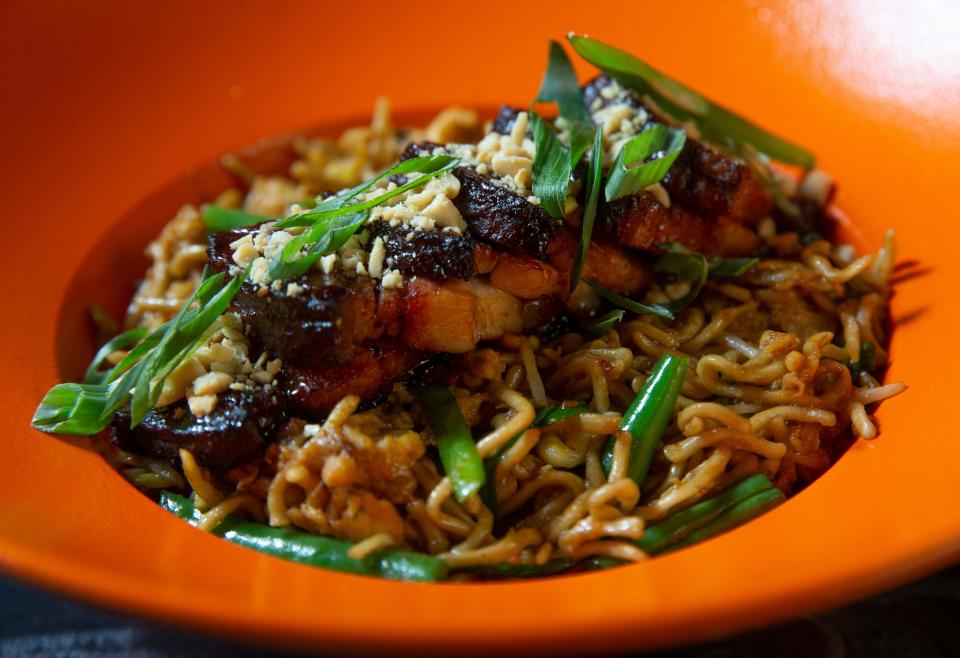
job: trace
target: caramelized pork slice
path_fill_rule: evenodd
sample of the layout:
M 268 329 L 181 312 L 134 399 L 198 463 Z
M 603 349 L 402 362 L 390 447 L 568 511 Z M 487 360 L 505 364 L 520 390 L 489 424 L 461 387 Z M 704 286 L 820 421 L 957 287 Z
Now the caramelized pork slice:
M 630 296 L 638 293 L 648 286 L 652 278 L 650 270 L 637 256 L 599 236 L 595 236 L 595 240 L 591 242 L 583 268 L 582 277 L 622 295 Z M 565 230 L 550 243 L 548 258 L 550 264 L 558 270 L 561 286 L 566 289 L 578 247 L 578 239 Z
M 479 174 L 476 170 L 466 166 L 459 166 L 452 171 L 461 184 L 459 194 L 453 199 L 453 203 L 468 226 L 470 234 L 474 239 L 490 245 L 497 251 L 515 254 L 526 254 L 542 260 L 545 259 L 548 244 L 561 228 L 560 223 L 535 204 L 513 191 L 495 182 L 491 177 Z M 401 156 L 401 160 L 430 154 L 439 146 L 429 142 L 411 143 Z
M 598 212 L 599 223 L 602 230 L 611 236 L 618 244 L 637 249 L 648 250 L 665 243 L 680 243 L 692 251 L 702 252 L 710 232 L 711 223 L 675 204 L 665 207 L 651 193 L 643 192 L 621 198 L 603 205 Z
M 413 376 L 428 363 L 431 355 L 422 351 L 411 349 L 394 340 L 383 339 L 372 345 L 357 348 L 341 363 L 328 363 L 313 367 L 302 366 L 296 363 L 286 364 L 282 373 L 281 388 L 291 414 L 321 421 L 328 411 L 347 395 L 356 395 L 362 399 L 367 400 L 389 393 L 394 383 Z
M 445 231 L 418 231 L 402 224 L 393 226 L 383 221 L 377 221 L 369 225 L 371 240 L 379 236 L 384 242 L 387 265 L 407 275 L 418 276 L 428 276 L 440 279 L 455 278 L 468 279 L 478 271 L 476 243 L 472 237 Z
M 556 268 L 549 264 L 526 255 L 503 254 L 498 257 L 496 265 L 490 273 L 490 283 L 498 289 L 511 294 L 521 299 L 531 300 L 561 292 L 560 285 L 560 273 Z
M 259 287 L 248 281 L 244 283 L 231 304 L 231 310 L 239 315 L 250 331 L 252 340 L 271 354 L 284 360 L 307 364 L 341 361 L 363 342 L 378 337 L 396 326 L 398 306 L 393 298 L 397 293 L 382 290 L 368 277 L 347 278 L 337 274 L 328 274 L 315 270 L 297 280 L 295 287 L 289 288 L 286 283 L 278 288 Z M 210 235 L 208 252 L 211 268 L 215 271 L 227 271 L 233 263 L 230 244 L 244 235 L 258 229 L 242 229 Z
M 111 426 L 112 439 L 117 446 L 124 450 L 165 460 L 173 464 L 180 464 L 179 449 L 184 448 L 191 452 L 199 464 L 217 472 L 222 472 L 255 456 L 269 442 L 271 431 L 282 419 L 282 401 L 276 392 L 256 388 L 248 391 L 227 391 L 219 394 L 217 404 L 212 413 L 199 418 L 192 415 L 184 401 L 164 407 L 152 409 L 140 424 L 131 429 L 129 408 L 119 411 Z
M 405 300 L 403 342 L 412 348 L 434 352 L 462 353 L 473 349 L 479 340 L 494 339 L 522 329 L 521 302 L 515 297 L 480 280 L 440 282 L 418 276 L 408 283 Z
M 747 221 L 757 220 L 771 211 L 773 199 L 747 165 L 689 136 L 683 149 L 663 181 L 664 186 L 673 200 L 706 217 L 725 216 Z M 651 124 L 668 122 L 654 109 L 646 105 L 636 93 L 623 88 L 606 75 L 600 75 L 586 84 L 583 89 L 585 102 L 598 123 L 611 120 L 621 121 L 623 116 L 633 116 L 633 120 L 643 124 L 637 127 L 637 133 Z M 616 106 L 624 106 L 623 112 L 613 112 Z
M 619 244 L 636 249 L 657 251 L 659 244 L 678 243 L 691 250 L 713 256 L 730 257 L 751 255 L 759 248 L 760 242 L 756 234 L 737 220 L 723 216 L 708 221 L 676 204 L 667 207 L 663 205 L 650 193 L 645 192 L 618 199 L 601 207 L 599 212 L 600 230 L 611 237 Z
M 541 208 L 518 194 L 495 183 L 489 178 L 467 167 L 458 167 L 453 171 L 461 184 L 460 192 L 453 202 L 467 224 L 473 236 L 492 245 L 499 251 L 517 254 L 526 254 L 542 260 L 546 257 L 547 245 L 560 229 L 560 224 Z
M 506 105 L 502 105 L 498 111 L 498 113 L 493 122 L 491 130 L 503 135 L 509 135 L 519 114 L 523 110 Z

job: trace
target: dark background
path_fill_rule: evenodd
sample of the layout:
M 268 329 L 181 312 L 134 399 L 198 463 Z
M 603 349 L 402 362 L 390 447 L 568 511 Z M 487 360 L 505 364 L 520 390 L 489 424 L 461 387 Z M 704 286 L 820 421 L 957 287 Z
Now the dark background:
M 862 658 L 927 658 L 960 656 L 960 565 L 885 594 L 837 610 L 705 644 L 651 654 L 656 658 Z M 16 581 L 0 578 L 0 658 L 167 658 L 179 655 L 200 658 L 274 658 L 303 655 L 257 647 L 235 645 L 226 640 L 153 623 L 64 598 Z

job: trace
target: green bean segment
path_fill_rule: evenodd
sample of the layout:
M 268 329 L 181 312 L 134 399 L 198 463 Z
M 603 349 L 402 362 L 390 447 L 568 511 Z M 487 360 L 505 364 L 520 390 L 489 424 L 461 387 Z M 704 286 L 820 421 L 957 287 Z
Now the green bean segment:
M 452 391 L 447 387 L 439 385 L 430 385 L 417 390 L 417 396 L 423 413 L 436 440 L 445 473 L 451 480 L 455 497 L 458 501 L 463 502 L 482 487 L 486 479 L 483 463 L 479 455 L 469 427 L 464 419 Z
M 626 475 L 642 486 L 664 431 L 669 423 L 681 389 L 689 362 L 688 357 L 666 354 L 659 359 L 650 376 L 640 389 L 637 395 L 624 414 L 619 429 L 628 432 L 632 439 Z M 604 467 L 609 472 L 615 440 L 612 436 L 604 453 Z
M 303 564 L 348 573 L 398 580 L 429 582 L 444 580 L 448 573 L 447 564 L 441 560 L 423 553 L 395 550 L 380 551 L 358 560 L 348 556 L 352 543 L 330 537 L 310 534 L 286 528 L 275 528 L 229 516 L 214 529 L 212 533 L 232 543 L 249 548 L 268 555 Z M 161 506 L 195 526 L 202 516 L 187 498 L 168 492 L 163 492 L 160 499 Z
M 662 521 L 646 528 L 642 537 L 634 543 L 649 554 L 655 554 L 680 541 L 715 519 L 739 503 L 761 492 L 770 490 L 773 486 L 767 477 L 761 474 L 756 474 L 712 497 L 671 515 Z

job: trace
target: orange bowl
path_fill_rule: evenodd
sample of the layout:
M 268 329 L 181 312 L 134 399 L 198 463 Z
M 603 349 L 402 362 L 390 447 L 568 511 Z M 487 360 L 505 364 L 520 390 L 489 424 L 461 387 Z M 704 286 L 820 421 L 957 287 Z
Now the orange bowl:
M 4 432 L 0 433 L 0 567 L 14 575 L 109 606 L 239 637 L 332 648 L 452 651 L 581 651 L 691 641 L 837 605 L 942 566 L 960 554 L 960 506 L 950 504 L 960 477 L 960 453 L 951 416 L 932 405 L 960 379 L 960 358 L 946 329 L 960 319 L 960 307 L 947 296 L 960 271 L 951 240 L 960 170 L 960 47 L 950 32 L 960 17 L 956 4 L 925 2 L 883 9 L 861 0 L 783 5 L 744 0 L 740 3 L 612 3 L 602 8 L 555 1 L 548 10 L 518 3 L 488 2 L 479 7 L 443 4 L 267 3 L 6 3 L 0 13 L 0 72 L 3 166 L 6 304 L 0 336 Z M 526 582 L 425 585 L 373 580 L 303 567 L 254 553 L 192 529 L 139 494 L 83 445 L 34 432 L 27 421 L 47 388 L 90 358 L 82 307 L 94 300 L 113 304 L 130 291 L 143 246 L 175 204 L 201 192 L 187 173 L 246 143 L 311 125 L 336 126 L 366 113 L 377 95 L 386 95 L 410 118 L 416 108 L 529 102 L 540 80 L 547 41 L 572 28 L 618 45 L 815 151 L 839 183 L 838 204 L 851 219 L 846 231 L 863 247 L 876 248 L 886 227 L 897 229 L 903 260 L 919 261 L 921 275 L 900 283 L 893 302 L 892 379 L 909 381 L 910 391 L 880 408 L 881 437 L 859 442 L 819 481 L 772 513 L 710 542 L 645 563 L 609 571 Z

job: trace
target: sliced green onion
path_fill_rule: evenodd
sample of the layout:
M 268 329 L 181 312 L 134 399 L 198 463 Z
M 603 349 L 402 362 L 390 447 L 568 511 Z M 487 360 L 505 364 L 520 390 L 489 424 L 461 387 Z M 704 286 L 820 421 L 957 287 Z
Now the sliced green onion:
M 699 254 L 691 253 L 668 253 L 662 255 L 654 264 L 655 271 L 670 273 L 690 281 L 690 288 L 688 293 L 679 298 L 663 304 L 666 308 L 675 313 L 692 303 L 700 293 L 706 282 L 708 271 L 708 265 L 705 257 Z
M 569 149 L 561 144 L 553 128 L 535 112 L 530 110 L 530 123 L 535 145 L 535 153 L 532 168 L 533 176 L 532 191 L 540 200 L 540 205 L 547 213 L 556 218 L 561 219 L 565 218 L 565 207 L 572 171 L 571 157 Z
M 665 353 L 657 362 L 651 374 L 638 392 L 635 398 L 624 413 L 619 429 L 628 432 L 632 438 L 626 475 L 642 487 L 663 434 L 672 416 L 689 364 L 689 358 Z M 611 437 L 603 456 L 605 467 L 609 472 L 616 437 Z
M 584 265 L 586 261 L 595 221 L 601 185 L 603 152 L 602 147 L 602 132 L 597 130 L 591 151 L 585 191 L 586 202 L 581 221 L 581 228 L 578 248 L 572 265 L 569 290 L 573 291 L 579 283 Z
M 626 313 L 623 309 L 616 309 L 602 316 L 587 329 L 585 334 L 588 339 L 593 339 L 605 336 L 623 319 Z
M 749 145 L 741 145 L 736 149 L 737 153 L 750 168 L 755 177 L 770 194 L 777 208 L 790 217 L 798 217 L 801 211 L 797 205 L 787 197 L 781 188 L 772 169 L 767 162 L 765 156 Z
M 536 98 L 537 102 L 545 103 L 556 102 L 561 116 L 568 121 L 576 121 L 592 124 L 592 118 L 584 103 L 582 92 L 577 77 L 570 60 L 563 48 L 558 42 L 551 40 L 549 49 L 547 70 Z M 590 137 L 583 146 L 583 151 L 590 144 Z
M 269 264 L 268 275 L 274 280 L 295 279 L 306 273 L 321 256 L 334 252 L 344 245 L 364 224 L 369 216 L 369 211 L 365 210 L 360 212 L 323 218 L 319 220 L 309 229 L 289 242 Z
M 671 273 L 692 283 L 690 291 L 682 297 L 662 305 L 675 313 L 693 302 L 702 290 L 708 276 L 725 277 L 741 276 L 758 262 L 758 258 L 728 258 L 706 257 L 690 250 L 678 243 L 665 243 L 657 246 L 666 252 L 652 265 L 656 271 Z
M 754 257 L 734 258 L 729 258 L 707 257 L 708 272 L 709 276 L 716 277 L 736 277 L 741 276 L 754 267 L 760 260 Z
M 684 539 L 697 530 L 706 525 L 737 504 L 759 493 L 773 488 L 773 485 L 765 475 L 755 474 L 714 496 L 701 501 L 688 508 L 672 514 L 660 522 L 645 529 L 642 537 L 634 543 L 640 548 L 651 555 L 662 552 L 670 546 Z
M 674 319 L 674 315 L 671 310 L 662 305 L 648 305 L 631 300 L 616 293 L 589 280 L 585 280 L 588 285 L 592 288 L 603 298 L 621 308 L 634 313 L 655 315 L 670 320 Z
M 107 427 L 116 411 L 129 400 L 131 405 L 131 426 L 137 426 L 156 404 L 167 376 L 194 353 L 208 335 L 210 327 L 222 315 L 240 287 L 246 275 L 235 277 L 225 285 L 223 274 L 210 275 L 205 269 L 200 285 L 173 319 L 145 337 L 109 372 L 100 372 L 99 367 L 114 347 L 131 345 L 142 333 L 141 329 L 127 332 L 112 340 L 99 351 L 88 369 L 83 384 L 68 383 L 56 385 L 46 394 L 35 412 L 32 425 L 43 432 L 78 435 L 93 435 Z
M 318 197 L 316 206 L 290 216 L 277 222 L 276 228 L 311 227 L 289 242 L 284 248 L 270 263 L 268 273 L 271 279 L 278 280 L 296 278 L 306 273 L 321 256 L 334 252 L 353 236 L 367 220 L 371 209 L 407 191 L 423 185 L 432 178 L 452 170 L 459 162 L 458 158 L 448 155 L 432 155 L 412 158 L 401 162 L 368 181 L 324 200 Z M 401 176 L 415 173 L 421 175 L 375 197 L 359 203 L 348 204 L 355 198 L 389 176 Z
M 704 97 L 688 87 L 670 78 L 629 53 L 587 37 L 570 35 L 568 39 L 576 52 L 589 62 L 624 85 L 640 93 L 650 95 L 656 103 L 676 119 L 692 121 L 707 140 L 722 146 L 731 145 L 735 148 L 746 143 L 774 159 L 812 169 L 816 162 L 812 153 L 761 128 L 744 118 Z
M 232 543 L 269 555 L 302 564 L 343 572 L 399 580 L 430 582 L 444 580 L 449 570 L 443 560 L 423 553 L 390 549 L 376 552 L 360 560 L 348 556 L 352 543 L 330 537 L 311 534 L 287 528 L 276 528 L 240 519 L 234 516 L 228 516 L 210 532 Z M 159 503 L 162 507 L 195 526 L 203 517 L 189 500 L 169 492 L 162 492 Z
M 397 164 L 370 180 L 326 199 L 318 198 L 315 207 L 290 216 L 279 221 L 276 225 L 278 229 L 313 225 L 320 220 L 340 215 L 359 213 L 373 208 L 407 191 L 423 185 L 431 179 L 451 170 L 459 163 L 459 159 L 453 156 L 442 154 L 410 158 Z M 408 181 L 394 189 L 362 202 L 351 204 L 347 203 L 390 176 L 401 176 L 416 173 L 422 175 Z
M 852 378 L 855 382 L 862 372 L 872 372 L 876 367 L 876 345 L 871 341 L 865 341 L 861 344 L 860 353 L 860 358 L 856 361 L 848 360 L 843 362 L 849 369 Z
M 635 193 L 661 181 L 665 176 L 683 148 L 687 135 L 683 129 L 670 127 L 662 124 L 655 124 L 650 126 L 624 144 L 621 148 L 611 169 L 605 189 L 605 198 L 608 202 Z
M 486 481 L 484 467 L 469 428 L 464 419 L 452 391 L 447 387 L 439 385 L 430 385 L 417 390 L 416 394 L 422 411 L 435 438 L 445 474 L 450 477 L 456 499 L 462 502 L 478 491 Z
M 99 370 L 109 355 L 118 350 L 126 348 L 139 342 L 147 335 L 148 331 L 147 327 L 138 327 L 122 333 L 105 343 L 97 352 L 84 374 L 83 384 L 103 384 L 109 376 L 109 372 Z
M 49 390 L 40 403 L 31 421 L 33 427 L 43 432 L 84 436 L 96 434 L 104 428 L 106 424 L 102 422 L 101 417 L 110 395 L 110 387 L 102 384 L 86 384 L 65 383 L 56 385 Z
M 208 232 L 213 233 L 232 230 L 254 226 L 269 220 L 268 217 L 239 210 L 226 208 L 212 204 L 208 204 L 203 207 L 201 215 L 203 221 L 207 228 Z
M 565 201 L 568 195 L 571 176 L 593 139 L 595 128 L 589 112 L 584 104 L 581 89 L 571 62 L 559 42 L 550 41 L 547 70 L 536 98 L 537 103 L 557 103 L 560 116 L 566 121 L 568 133 L 568 147 L 561 143 L 552 127 L 531 109 L 530 113 L 531 127 L 535 145 L 535 154 L 532 169 L 533 178 L 532 191 L 540 200 L 540 206 L 554 218 L 563 219 L 566 213 Z
M 565 572 L 576 565 L 576 561 L 568 558 L 555 558 L 542 565 L 503 562 L 477 565 L 455 569 L 455 573 L 466 573 L 487 580 L 521 579 L 550 576 Z

